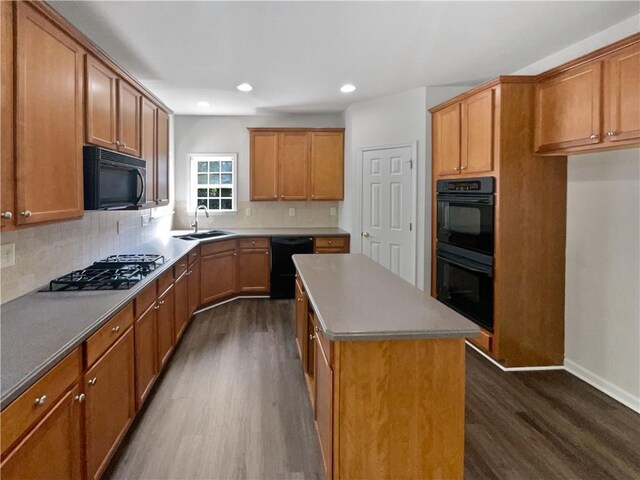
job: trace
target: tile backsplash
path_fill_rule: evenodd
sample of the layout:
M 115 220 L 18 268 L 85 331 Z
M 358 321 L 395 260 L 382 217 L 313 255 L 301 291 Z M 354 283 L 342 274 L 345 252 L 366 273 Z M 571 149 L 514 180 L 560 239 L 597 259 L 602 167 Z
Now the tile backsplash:
M 338 202 L 316 202 L 296 201 L 286 202 L 244 202 L 238 202 L 238 212 L 227 214 L 216 214 L 206 218 L 203 212 L 199 212 L 199 227 L 205 229 L 244 228 L 312 227 L 338 227 L 338 218 L 337 214 Z M 189 229 L 193 218 L 193 211 L 187 211 L 186 202 L 177 202 L 174 217 L 174 229 Z M 291 208 L 295 209 L 295 215 L 291 216 L 289 211 Z M 246 208 L 251 208 L 251 216 L 246 214 Z M 331 208 L 335 209 L 335 215 L 331 215 Z
M 132 247 L 168 233 L 172 226 L 172 210 L 169 206 L 153 210 L 151 223 L 143 227 L 141 217 L 149 214 L 150 210 L 134 211 L 87 211 L 82 219 L 18 229 L 0 233 L 0 241 L 2 245 L 15 244 L 15 265 L 11 266 L 2 265 L 0 272 L 0 303 L 4 303 L 44 285 L 54 278 L 74 270 L 84 268 L 93 262 L 110 254 L 123 253 Z

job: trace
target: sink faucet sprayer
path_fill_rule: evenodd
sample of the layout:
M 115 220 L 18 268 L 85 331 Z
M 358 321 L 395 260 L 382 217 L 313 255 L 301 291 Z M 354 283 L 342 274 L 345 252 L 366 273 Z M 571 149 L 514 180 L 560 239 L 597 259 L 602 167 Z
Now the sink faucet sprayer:
M 194 213 L 195 216 L 194 221 L 191 225 L 194 229 L 194 233 L 198 233 L 198 211 L 202 209 L 205 211 L 205 214 L 207 218 L 209 218 L 209 214 L 208 209 L 205 205 L 198 205 Z

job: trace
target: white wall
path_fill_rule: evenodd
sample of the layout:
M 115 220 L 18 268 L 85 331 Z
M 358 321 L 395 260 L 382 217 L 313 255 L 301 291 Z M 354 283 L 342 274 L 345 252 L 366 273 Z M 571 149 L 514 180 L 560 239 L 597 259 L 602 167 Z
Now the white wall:
M 342 114 L 319 114 L 315 115 L 293 114 L 282 115 L 248 116 L 182 116 L 178 115 L 174 117 L 175 141 L 175 184 L 176 212 L 174 224 L 179 228 L 188 227 L 189 220 L 186 213 L 190 171 L 188 155 L 192 153 L 238 153 L 238 196 L 239 212 L 235 215 L 222 215 L 202 221 L 202 226 L 231 227 L 303 226 L 336 226 L 338 216 L 330 217 L 329 212 L 331 207 L 337 207 L 337 202 L 249 202 L 249 138 L 248 127 L 344 127 Z M 288 207 L 296 207 L 296 217 L 288 217 Z M 252 217 L 246 217 L 244 209 L 250 205 L 252 209 Z
M 568 187 L 565 318 L 565 368 L 629 406 L 640 411 L 640 219 L 640 150 L 635 149 L 570 156 L 568 164 Z M 520 70 L 515 74 L 536 74 L 637 32 L 640 26 L 640 15 L 627 20 Z
M 346 133 L 345 142 L 345 200 L 340 204 L 339 221 L 340 227 L 351 232 L 351 251 L 356 253 L 361 251 L 361 246 L 358 205 L 359 186 L 358 167 L 360 161 L 359 150 L 364 147 L 417 143 L 416 175 L 418 179 L 417 240 L 417 264 L 424 266 L 425 200 L 425 187 L 428 171 L 425 158 L 426 106 L 426 88 L 419 88 L 409 91 L 352 104 L 344 113 Z M 420 289 L 424 287 L 424 268 L 417 268 L 417 284 Z

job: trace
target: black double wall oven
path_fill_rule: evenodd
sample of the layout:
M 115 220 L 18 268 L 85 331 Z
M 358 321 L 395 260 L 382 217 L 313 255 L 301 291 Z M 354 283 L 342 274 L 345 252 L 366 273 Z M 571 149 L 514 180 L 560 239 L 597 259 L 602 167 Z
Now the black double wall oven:
M 436 298 L 487 330 L 493 333 L 494 247 L 494 203 L 495 181 L 493 177 L 484 177 L 455 180 L 438 180 L 436 186 L 437 192 L 436 279 Z

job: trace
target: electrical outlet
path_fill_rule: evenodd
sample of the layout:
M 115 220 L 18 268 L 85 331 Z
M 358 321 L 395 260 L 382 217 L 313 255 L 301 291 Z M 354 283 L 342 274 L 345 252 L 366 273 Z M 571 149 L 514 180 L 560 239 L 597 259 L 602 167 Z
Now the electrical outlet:
M 296 212 L 295 213 L 295 208 L 289 208 L 289 216 L 295 216 Z
M 337 211 L 336 207 L 330 207 L 330 216 L 335 216 L 337 215 Z
M 251 207 L 247 207 L 245 210 L 245 214 L 246 216 L 250 216 L 252 215 L 252 211 Z
M 15 243 L 7 244 L 1 246 L 0 264 L 2 268 L 13 266 L 15 265 Z
M 146 213 L 142 215 L 141 214 L 140 220 L 141 218 L 141 227 L 145 227 L 149 225 L 151 221 L 151 215 L 150 213 Z
M 120 234 L 124 232 L 125 228 L 125 222 L 122 220 L 118 220 L 117 223 L 117 234 Z

